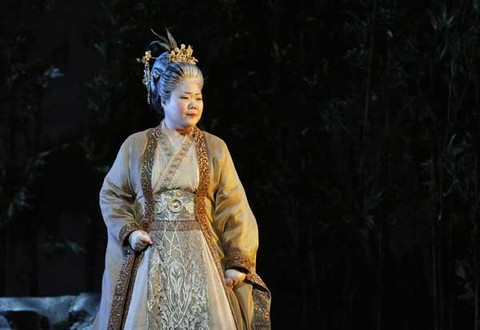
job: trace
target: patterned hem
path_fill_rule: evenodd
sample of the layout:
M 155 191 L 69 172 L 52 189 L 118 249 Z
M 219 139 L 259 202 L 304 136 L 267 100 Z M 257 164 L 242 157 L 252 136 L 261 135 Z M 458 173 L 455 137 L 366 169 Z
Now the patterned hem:
M 251 273 L 247 275 L 245 280 L 253 284 L 254 315 L 253 320 L 253 329 L 258 330 L 270 330 L 271 328 L 270 310 L 271 306 L 271 294 L 269 290 L 258 274 L 254 273 Z

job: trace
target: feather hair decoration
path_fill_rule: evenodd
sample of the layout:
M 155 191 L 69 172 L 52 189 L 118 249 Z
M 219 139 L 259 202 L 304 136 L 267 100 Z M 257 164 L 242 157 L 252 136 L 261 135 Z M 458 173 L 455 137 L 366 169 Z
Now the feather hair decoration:
M 167 28 L 165 28 L 167 34 L 167 38 L 156 33 L 153 29 L 151 29 L 152 33 L 160 39 L 152 42 L 149 45 L 149 47 L 155 44 L 159 45 L 165 49 L 165 50 L 170 52 L 171 51 L 178 47 L 176 42 L 174 38 Z

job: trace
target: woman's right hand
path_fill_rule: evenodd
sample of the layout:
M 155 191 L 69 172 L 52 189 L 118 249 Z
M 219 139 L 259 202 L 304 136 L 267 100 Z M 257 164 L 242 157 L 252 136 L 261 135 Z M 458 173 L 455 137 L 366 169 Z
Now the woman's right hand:
M 150 245 L 153 245 L 153 241 L 151 239 L 150 235 L 146 232 L 142 230 L 136 230 L 131 233 L 128 238 L 130 246 L 136 251 L 141 251 L 143 250 Z

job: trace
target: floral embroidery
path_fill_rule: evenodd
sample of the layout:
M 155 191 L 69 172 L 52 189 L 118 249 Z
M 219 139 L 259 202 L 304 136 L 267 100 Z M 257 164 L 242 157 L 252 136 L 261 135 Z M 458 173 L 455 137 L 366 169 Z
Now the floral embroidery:
M 135 255 L 130 248 L 129 252 L 126 257 L 123 264 L 119 274 L 115 288 L 108 325 L 108 330 L 116 330 L 120 329 L 123 317 L 124 307 L 129 284 L 130 282 L 130 275 L 134 265 Z
M 151 237 L 154 242 L 154 246 L 149 263 L 147 305 L 148 312 L 147 329 L 209 329 L 209 319 L 207 311 L 207 289 L 205 269 L 205 263 L 202 252 L 202 234 L 200 230 L 186 231 L 177 231 L 160 230 L 151 232 Z M 170 221 L 177 223 L 182 223 L 187 221 Z M 154 220 L 153 224 L 159 222 Z
M 160 125 L 158 127 L 150 131 L 147 135 L 148 140 L 146 149 L 142 163 L 141 181 L 142 189 L 145 199 L 145 208 L 143 224 L 142 224 L 145 230 L 148 231 L 148 224 L 153 221 L 154 214 L 154 210 L 153 191 L 151 183 L 151 178 L 156 146 L 160 137 Z
M 134 288 L 136 275 L 141 262 L 143 259 L 143 253 L 139 254 L 140 253 L 133 253 L 137 256 L 136 257 L 133 263 L 133 266 L 130 277 L 130 284 L 127 292 L 122 321 L 121 329 L 124 329 L 125 324 L 128 314 L 128 312 Z
M 254 330 L 271 330 L 270 317 L 270 295 L 268 292 L 261 290 L 255 289 L 253 290 L 254 308 L 254 317 L 252 326 Z
M 254 313 L 252 326 L 254 330 L 271 330 L 270 310 L 270 306 L 271 296 L 270 292 L 267 287 L 258 274 L 252 272 L 252 273 L 247 274 L 245 281 L 250 282 L 253 286 Z

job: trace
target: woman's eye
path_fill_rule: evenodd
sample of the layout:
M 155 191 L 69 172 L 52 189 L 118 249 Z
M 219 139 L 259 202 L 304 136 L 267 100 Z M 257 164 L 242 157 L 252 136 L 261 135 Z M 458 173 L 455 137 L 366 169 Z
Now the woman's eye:
M 181 99 L 188 99 L 188 97 L 181 97 Z
M 204 99 L 200 98 L 195 99 L 198 101 L 202 101 Z

